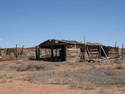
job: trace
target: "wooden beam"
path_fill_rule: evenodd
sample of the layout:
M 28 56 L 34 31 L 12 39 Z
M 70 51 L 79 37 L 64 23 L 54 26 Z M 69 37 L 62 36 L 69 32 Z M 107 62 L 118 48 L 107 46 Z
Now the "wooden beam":
M 40 48 L 38 47 L 37 46 L 35 51 L 36 53 L 36 60 L 39 60 L 40 58 Z
M 24 51 L 24 44 L 22 47 L 21 55 L 23 55 Z
M 102 51 L 103 51 L 106 58 L 108 58 L 108 57 L 103 47 L 101 46 Z
M 16 43 L 16 60 L 18 57 L 18 48 Z
M 124 45 L 122 43 L 122 58 L 124 58 Z
M 40 58 L 40 48 L 38 46 L 38 61 Z
M 51 60 L 53 61 L 54 54 L 53 53 L 53 46 L 51 46 Z

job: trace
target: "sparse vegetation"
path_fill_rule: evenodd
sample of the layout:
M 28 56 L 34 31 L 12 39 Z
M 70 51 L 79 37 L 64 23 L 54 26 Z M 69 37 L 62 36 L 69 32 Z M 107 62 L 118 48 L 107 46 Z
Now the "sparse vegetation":
M 95 63 L 93 64 L 85 62 L 70 63 L 62 62 L 52 62 L 34 61 L 25 61 L 25 64 L 23 60 L 16 60 L 18 61 L 14 61 L 14 63 L 7 63 L 4 61 L 5 63 L 0 63 L 0 83 L 5 83 L 12 82 L 16 80 L 20 81 L 24 81 L 29 82 L 35 84 L 48 84 L 65 85 L 69 85 L 69 88 L 72 89 L 77 88 L 85 90 L 94 90 L 96 87 L 118 86 L 118 87 L 125 86 L 125 79 L 124 64 L 120 63 L 116 64 L 116 62 L 113 66 L 113 63 L 109 64 L 109 62 L 106 66 L 106 64 L 100 64 L 100 65 Z M 96 93 L 98 94 L 104 94 L 107 93 L 102 90 L 101 90 Z
M 18 66 L 16 70 L 20 72 L 27 71 L 35 71 L 46 70 L 50 70 L 54 69 L 50 67 L 42 64 L 30 64 L 26 65 L 22 65 Z

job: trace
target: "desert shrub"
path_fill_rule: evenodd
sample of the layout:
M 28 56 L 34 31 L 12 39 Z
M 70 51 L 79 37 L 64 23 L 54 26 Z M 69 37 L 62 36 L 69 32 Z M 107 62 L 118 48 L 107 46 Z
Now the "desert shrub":
M 33 83 L 40 83 L 38 84 L 43 83 L 47 83 L 48 79 L 51 78 L 51 75 L 47 73 L 42 72 L 38 72 L 36 73 L 28 74 L 24 76 L 23 80 L 26 81 Z
M 97 94 L 108 94 L 102 89 L 98 91 Z
M 16 60 L 16 57 L 14 56 L 4 56 L 6 57 L 2 57 L 0 60 L 1 61 L 7 61 L 12 60 Z
M 70 80 L 66 78 L 55 77 L 53 78 L 48 79 L 48 83 L 50 84 L 54 84 L 63 85 L 71 83 L 70 82 Z
M 35 56 L 31 56 L 27 59 L 32 60 L 36 60 L 36 57 Z
M 10 75 L 6 73 L 1 73 L 0 75 L 0 79 L 10 79 L 14 78 L 14 75 Z
M 117 69 L 122 69 L 122 66 L 121 65 L 117 65 L 116 68 Z
M 10 71 L 14 71 L 18 69 L 18 66 L 9 66 L 7 69 L 8 73 Z
M 39 71 L 41 72 L 36 72 L 32 74 L 28 75 L 24 77 L 24 80 L 27 81 L 34 83 L 34 82 L 41 83 L 41 82 L 44 83 L 54 84 L 58 84 L 63 85 L 61 84 L 66 84 L 70 85 L 71 88 L 79 88 L 87 90 L 91 90 L 95 88 L 94 86 L 103 85 L 125 85 L 125 80 L 124 76 L 125 74 L 121 72 L 117 71 L 119 70 L 107 69 L 93 69 L 91 70 L 81 70 L 73 72 L 67 71 L 56 72 L 56 71 L 51 72 Z M 41 65 L 41 66 L 39 64 L 35 64 L 35 68 L 34 70 L 34 65 L 31 65 L 32 66 L 28 67 L 30 65 L 25 66 L 24 67 L 23 69 L 17 71 L 21 71 L 38 70 L 48 70 L 49 66 L 47 65 Z M 36 65 L 38 66 L 39 65 L 40 67 L 37 68 Z M 101 91 L 100 92 L 101 94 Z
M 36 71 L 45 70 L 43 71 L 48 70 L 52 70 L 53 68 L 46 65 L 40 64 L 29 64 L 27 65 L 21 65 L 16 69 L 18 72 L 29 71 Z
M 88 90 L 93 90 L 95 88 L 93 84 L 89 82 L 86 82 L 82 83 L 84 82 L 80 82 L 78 81 L 79 82 L 75 81 L 72 81 L 71 85 L 70 83 L 71 88 L 78 88 Z
M 0 70 L 4 70 L 7 66 L 7 64 L 4 64 L 0 65 Z
M 0 79 L 7 78 L 7 74 L 1 74 L 0 77 Z

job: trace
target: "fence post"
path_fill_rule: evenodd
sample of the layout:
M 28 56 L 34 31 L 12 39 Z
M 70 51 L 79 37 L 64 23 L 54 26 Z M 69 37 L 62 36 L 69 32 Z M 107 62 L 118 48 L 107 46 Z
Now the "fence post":
M 16 60 L 18 57 L 18 48 L 16 43 Z
M 122 43 L 122 59 L 124 59 L 124 45 Z
M 23 55 L 24 49 L 24 44 L 22 47 L 21 55 Z

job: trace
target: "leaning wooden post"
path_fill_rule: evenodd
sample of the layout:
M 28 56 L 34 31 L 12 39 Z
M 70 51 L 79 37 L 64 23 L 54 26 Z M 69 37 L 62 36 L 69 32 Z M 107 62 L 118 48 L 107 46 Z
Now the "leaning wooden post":
M 103 47 L 101 45 L 101 48 L 106 58 L 108 59 L 108 57 Z

